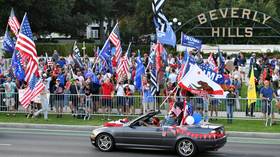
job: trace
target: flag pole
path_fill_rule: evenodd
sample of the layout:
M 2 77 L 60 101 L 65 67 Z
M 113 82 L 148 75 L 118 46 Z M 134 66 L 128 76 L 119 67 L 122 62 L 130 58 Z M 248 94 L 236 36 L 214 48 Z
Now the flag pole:
M 83 41 L 83 48 L 82 46 L 84 61 L 85 59 L 85 52 L 86 50 L 85 41 Z
M 128 55 L 132 42 L 129 42 L 129 44 L 128 48 L 126 52 L 126 55 L 124 56 L 128 57 Z
M 79 96 L 79 92 L 77 87 L 76 80 L 74 77 L 74 74 L 72 66 L 71 67 L 71 72 L 72 76 L 75 80 L 74 79 L 74 83 L 76 90 L 76 91 Z
M 99 58 L 100 53 L 104 48 L 104 47 L 107 43 L 108 41 L 109 43 L 109 38 L 107 38 L 107 39 L 104 44 L 104 45 L 100 51 L 98 53 L 94 63 L 92 69 L 93 70 L 98 62 L 98 61 L 100 57 Z
M 160 107 L 161 108 L 163 104 L 164 104 L 174 91 L 178 89 L 179 85 L 178 87 L 178 83 L 176 86 L 172 91 L 164 100 L 161 104 Z

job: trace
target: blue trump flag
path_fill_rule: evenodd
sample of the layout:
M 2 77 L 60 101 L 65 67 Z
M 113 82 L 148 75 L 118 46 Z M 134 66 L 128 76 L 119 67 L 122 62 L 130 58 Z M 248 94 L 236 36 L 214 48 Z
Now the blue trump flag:
M 20 62 L 21 58 L 21 57 L 18 51 L 14 51 L 12 58 L 12 66 L 14 70 L 14 73 L 17 79 L 20 80 L 24 80 L 25 76 L 25 73 L 23 68 Z
M 218 84 L 225 84 L 226 80 L 226 79 L 223 74 L 215 72 L 209 65 L 203 63 L 201 64 L 197 64 L 202 71 L 203 71 L 205 75 L 213 81 Z M 194 58 L 190 56 L 189 62 L 192 64 L 196 64 L 195 58 Z
M 136 59 L 137 66 L 136 69 L 135 82 L 135 86 L 137 90 L 141 90 L 142 88 L 142 75 L 145 74 L 145 68 L 141 59 L 140 52 L 138 49 L 138 57 Z
M 107 61 L 111 60 L 111 48 L 109 40 L 107 39 L 103 47 L 99 53 L 99 57 L 107 62 Z
M 162 44 L 170 45 L 174 47 L 176 46 L 176 36 L 173 30 L 168 21 L 165 21 L 166 28 L 165 30 L 161 30 L 160 27 L 159 23 L 157 22 L 156 18 L 154 18 L 154 22 L 156 29 L 156 36 L 158 41 Z
M 202 45 L 202 41 L 195 38 L 191 36 L 185 35 L 187 34 L 182 33 L 181 36 L 181 44 L 184 46 L 186 46 L 198 49 L 200 51 Z
M 4 39 L 2 45 L 2 49 L 7 52 L 13 53 L 15 48 L 15 43 L 13 39 L 11 38 L 10 33 L 7 28 L 5 34 Z
M 108 69 L 111 73 L 113 72 L 112 67 L 112 51 L 111 46 L 109 40 L 110 39 L 107 39 L 103 47 L 99 53 L 99 57 L 103 60 L 101 64 L 101 62 L 99 62 L 99 72 L 104 71 L 102 72 L 106 72 Z
M 176 46 L 176 36 L 174 32 L 169 23 L 169 22 L 165 16 L 162 10 L 165 0 L 154 0 L 152 3 L 152 9 L 154 14 L 154 18 L 153 19 L 155 26 L 156 30 L 157 42 L 158 40 L 161 44 L 165 44 L 170 45 L 174 47 Z
M 218 56 L 219 54 L 218 59 L 218 65 L 219 73 L 224 73 L 225 64 L 225 60 L 223 56 L 221 51 L 220 50 L 218 46 Z

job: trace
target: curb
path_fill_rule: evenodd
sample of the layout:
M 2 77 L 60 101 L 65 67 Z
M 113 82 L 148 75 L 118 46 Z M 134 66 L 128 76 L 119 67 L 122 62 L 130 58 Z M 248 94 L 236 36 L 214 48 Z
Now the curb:
M 75 125 L 65 125 L 47 124 L 39 124 L 21 123 L 0 123 L 0 128 L 22 128 L 22 129 L 26 128 L 31 129 L 42 129 L 61 130 L 69 130 L 74 131 L 72 130 L 79 131 L 89 131 L 89 132 L 94 129 L 101 127 L 102 126 L 98 126 L 82 125 L 81 126 Z M 263 138 L 276 139 L 280 139 L 280 133 L 276 133 L 260 132 L 242 132 L 232 131 L 228 131 L 226 132 L 229 137 L 237 137 L 256 138 Z
M 39 129 L 43 129 L 60 130 L 68 130 L 85 131 L 90 131 L 99 127 L 101 126 L 80 125 L 82 126 L 76 125 L 65 125 L 47 124 L 39 124 L 21 123 L 0 123 L 0 128 L 18 128 Z
M 247 137 L 252 138 L 263 138 L 276 139 L 280 139 L 280 133 L 276 133 L 262 132 L 243 132 L 231 131 L 227 131 L 228 136 L 235 137 L 245 137 L 249 138 Z

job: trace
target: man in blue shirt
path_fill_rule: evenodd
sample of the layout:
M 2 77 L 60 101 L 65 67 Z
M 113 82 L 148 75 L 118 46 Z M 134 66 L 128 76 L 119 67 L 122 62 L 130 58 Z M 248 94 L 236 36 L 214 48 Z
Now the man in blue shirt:
M 260 93 L 260 98 L 263 99 L 262 102 L 262 109 L 264 116 L 265 119 L 266 117 L 266 112 L 269 117 L 272 109 L 271 106 L 271 102 L 274 96 L 275 99 L 276 97 L 275 93 L 274 93 L 272 88 L 268 85 L 271 83 L 267 80 L 264 81 L 264 86 L 265 87 L 261 88 Z M 273 113 L 272 112 L 272 117 L 274 117 Z
M 162 122 L 162 126 L 170 126 L 177 125 L 178 124 L 176 120 L 177 117 L 175 113 L 173 112 L 171 112 L 166 118 L 165 116 L 165 120 Z

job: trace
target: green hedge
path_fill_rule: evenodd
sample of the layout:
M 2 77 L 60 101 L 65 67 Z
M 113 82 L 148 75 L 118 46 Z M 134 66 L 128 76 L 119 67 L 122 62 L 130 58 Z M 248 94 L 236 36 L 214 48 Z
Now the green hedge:
M 73 44 L 69 43 L 37 43 L 36 46 L 37 52 L 39 56 L 41 55 L 45 55 L 45 51 L 46 53 L 47 51 L 48 55 L 52 55 L 54 50 L 56 50 L 58 51 L 60 55 L 64 56 L 68 56 L 72 51 Z M 97 47 L 93 44 L 86 44 L 86 54 L 90 56 L 93 56 L 93 49 Z M 79 43 L 77 44 L 80 50 L 82 56 L 83 54 L 82 47 L 82 43 Z
M 37 42 L 36 45 L 38 56 L 42 56 L 41 55 L 45 56 L 45 52 L 47 52 L 50 57 L 52 55 L 54 50 L 57 50 L 61 56 L 68 56 L 72 51 L 73 44 L 72 42 L 62 43 L 55 43 L 45 42 L 47 43 L 41 42 Z M 93 56 L 94 54 L 93 50 L 95 49 L 99 46 L 100 50 L 101 49 L 103 45 L 99 45 L 94 43 L 86 43 L 86 54 L 89 56 Z M 131 47 L 133 51 L 138 51 L 136 50 L 140 49 L 143 56 L 143 53 L 148 52 L 149 54 L 150 49 L 150 45 L 138 45 L 132 44 Z M 174 48 L 168 47 L 166 46 L 167 53 L 178 54 L 175 50 Z M 279 56 L 279 52 L 273 52 L 269 53 L 265 53 L 270 57 L 277 57 Z M 83 56 L 82 45 L 82 43 L 78 43 L 78 46 L 81 52 L 82 57 Z M 127 44 L 124 44 L 122 45 L 123 51 L 127 51 L 126 50 L 128 46 Z M 252 53 L 242 53 L 244 54 L 246 58 L 250 57 Z M 6 58 L 10 58 L 11 56 L 12 55 L 8 53 L 4 53 Z M 257 53 L 256 52 L 257 56 L 261 56 L 264 53 Z M 204 54 L 203 52 L 203 56 L 207 58 L 209 54 Z
M 37 43 L 36 46 L 37 52 L 39 56 L 41 55 L 45 55 L 45 51 L 46 53 L 47 51 L 48 55 L 52 55 L 54 50 L 57 50 L 61 56 L 68 56 L 72 51 L 73 44 L 67 43 Z M 94 44 L 86 43 L 86 53 L 88 56 L 92 56 L 94 55 L 94 51 L 92 51 L 98 47 L 101 49 L 103 45 L 98 45 Z M 132 50 L 134 51 L 138 49 L 140 49 L 142 53 L 145 52 L 149 52 L 149 46 L 147 45 L 143 45 L 135 46 L 137 45 L 132 45 Z M 82 56 L 83 54 L 82 47 L 82 43 L 79 43 L 77 44 L 80 50 Z M 127 49 L 128 45 L 122 45 L 124 51 Z

